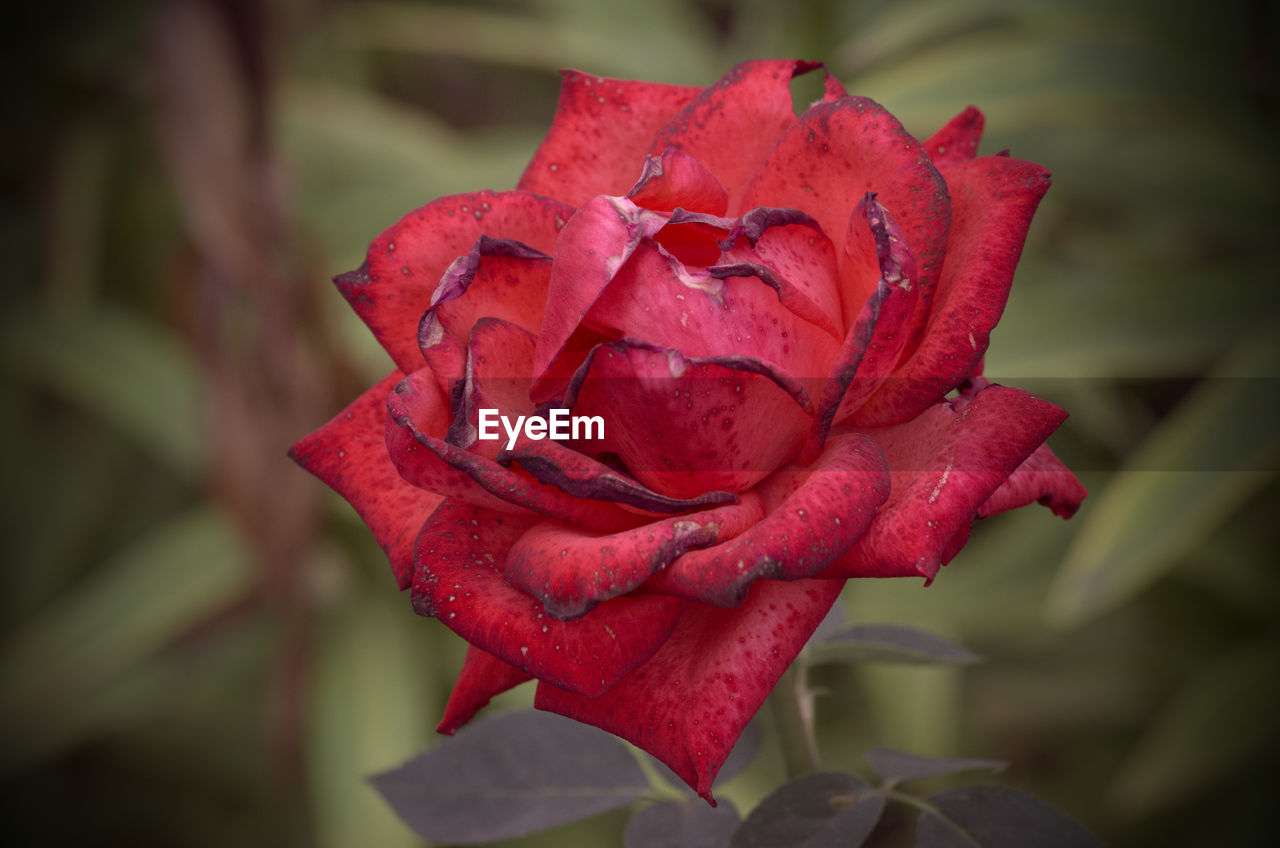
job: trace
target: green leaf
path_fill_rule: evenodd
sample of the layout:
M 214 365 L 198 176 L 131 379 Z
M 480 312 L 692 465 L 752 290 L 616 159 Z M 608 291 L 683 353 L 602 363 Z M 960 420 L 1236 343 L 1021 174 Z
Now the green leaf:
M 429 840 L 457 844 L 474 844 L 526 835 L 627 805 L 649 794 L 649 781 L 633 756 L 617 739 L 599 730 L 553 714 L 522 710 L 472 724 L 456 736 L 398 768 L 373 776 L 372 783 L 414 832 Z
M 889 624 L 867 624 L 853 626 L 835 633 L 810 646 L 812 662 L 833 662 L 919 664 L 936 664 L 961 665 L 979 662 L 981 658 L 946 638 L 913 627 Z
M 795 848 L 855 848 L 867 838 L 879 820 L 885 804 L 884 797 L 853 776 L 834 772 L 821 772 L 805 775 L 782 786 L 767 797 L 756 807 L 733 835 L 730 848 L 776 848 L 781 845 Z
M 1271 380 L 1246 375 L 1280 373 L 1280 344 L 1264 335 L 1242 342 L 1227 361 L 1197 387 L 1130 458 L 1106 490 L 1087 502 L 1078 534 L 1052 586 L 1046 604 L 1049 620 L 1061 626 L 1075 625 L 1123 603 L 1163 575 L 1276 474 L 1276 460 L 1280 453 L 1280 432 L 1273 424 L 1280 419 L 1280 397 L 1272 389 Z
M 0 654 L 0 722 L 12 732 L 15 745 L 6 745 L 0 761 L 7 766 L 49 749 L 53 743 L 42 735 L 71 721 L 67 717 L 85 701 L 94 699 L 142 662 L 166 646 L 198 622 L 232 602 L 249 587 L 248 554 L 234 526 L 222 514 L 199 507 L 157 527 L 143 539 L 111 558 L 16 633 Z
M 6 324 L 0 343 L 10 367 L 19 376 L 47 386 L 132 439 L 182 476 L 195 480 L 205 463 L 205 438 L 200 411 L 198 369 L 180 340 L 163 328 L 120 309 L 100 306 L 89 313 L 52 314 L 38 309 L 21 310 Z
M 944 792 L 929 798 L 917 821 L 915 848 L 1057 848 L 1101 848 L 1102 843 L 1079 824 L 1051 806 L 1030 796 L 1000 786 L 976 786 Z

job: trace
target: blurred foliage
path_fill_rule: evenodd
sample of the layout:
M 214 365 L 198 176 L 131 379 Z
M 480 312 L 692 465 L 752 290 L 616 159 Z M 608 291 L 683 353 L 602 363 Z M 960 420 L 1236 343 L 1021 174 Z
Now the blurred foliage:
M 864 0 L 860 2 L 493 0 L 486 2 L 134 1 L 25 5 L 6 10 L 5 130 L 0 136 L 0 237 L 8 288 L 0 338 L 7 581 L 0 605 L 0 782 L 12 844 L 318 845 L 414 843 L 363 779 L 426 746 L 463 651 L 438 624 L 413 617 L 358 520 L 284 459 L 285 447 L 386 371 L 386 357 L 325 281 L 360 262 L 365 243 L 408 210 L 446 192 L 511 187 L 551 118 L 561 65 L 612 75 L 705 85 L 735 61 L 765 55 L 822 58 L 851 91 L 876 98 L 923 136 L 970 102 L 987 112 L 986 153 L 1006 148 L 1055 172 L 988 359 L 988 374 L 1037 391 L 1074 411 L 1052 444 L 1094 493 L 1070 524 L 1032 508 L 984 522 L 965 551 L 926 592 L 911 580 L 852 583 L 844 598 L 851 622 L 917 625 L 952 636 L 988 659 L 973 667 L 833 666 L 814 669 L 824 763 L 856 771 L 869 747 L 1010 760 L 1007 780 L 1068 811 L 1116 846 L 1262 845 L 1275 793 L 1280 669 L 1277 556 L 1276 275 L 1267 249 L 1277 226 L 1277 12 L 1266 0 L 1159 4 L 1134 0 Z M 625 819 L 609 816 L 511 844 L 617 844 Z M 774 787 L 779 755 L 768 751 L 724 793 L 745 814 Z M 529 701 L 517 690 L 498 706 Z

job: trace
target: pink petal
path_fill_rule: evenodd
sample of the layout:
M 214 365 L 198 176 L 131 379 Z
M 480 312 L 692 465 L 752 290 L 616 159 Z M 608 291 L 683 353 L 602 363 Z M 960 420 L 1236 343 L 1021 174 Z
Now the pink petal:
M 362 268 L 334 279 L 337 286 L 403 372 L 410 373 L 421 367 L 423 361 L 417 345 L 419 323 L 444 270 L 459 256 L 467 253 L 482 233 L 498 238 L 513 239 L 548 254 L 554 249 L 558 232 L 573 210 L 559 201 L 523 192 L 484 192 L 440 198 L 408 214 L 372 242 Z
M 879 201 L 894 214 L 916 259 L 920 302 L 917 311 L 926 314 L 937 282 L 951 219 L 947 187 L 920 144 L 881 106 L 866 98 L 851 97 L 812 106 L 778 142 L 747 191 L 745 205 L 795 207 L 811 214 L 832 239 L 845 239 L 852 212 L 867 192 L 875 192 Z M 844 294 L 845 316 L 852 317 L 873 288 L 878 274 L 867 256 L 861 286 Z M 846 262 L 846 243 L 836 243 L 842 265 Z
M 661 152 L 661 157 L 647 156 L 640 178 L 626 196 L 637 205 L 652 210 L 669 212 L 679 208 L 718 216 L 724 214 L 727 204 L 726 192 L 714 175 L 688 154 L 675 148 L 669 148 Z
M 415 545 L 414 607 L 419 614 L 433 616 L 470 643 L 530 675 L 564 689 L 595 697 L 654 654 L 668 636 L 685 606 L 684 600 L 654 596 L 616 598 L 569 622 L 548 618 L 540 602 L 514 588 L 499 572 L 512 545 L 533 523 L 530 519 L 481 509 L 447 499 L 425 523 Z
M 412 578 L 412 551 L 416 529 L 442 500 L 442 496 L 410 485 L 399 474 L 388 456 L 383 436 L 386 394 L 404 377 L 401 372 L 395 371 L 365 392 L 329 422 L 296 443 L 288 453 L 295 462 L 330 486 L 349 502 L 367 525 L 386 554 L 400 588 L 407 588 Z
M 452 735 L 472 718 L 476 712 L 488 704 L 491 698 L 531 679 L 528 673 L 474 646 L 469 646 L 461 671 L 448 700 L 443 717 L 437 727 L 439 733 Z
M 860 538 L 889 493 L 889 478 L 885 458 L 872 438 L 857 435 L 835 438 L 813 468 L 791 468 L 773 475 L 759 487 L 769 514 L 731 541 L 683 554 L 653 578 L 650 589 L 720 606 L 740 605 L 751 585 L 760 578 L 791 580 L 814 576 L 840 557 Z
M 539 402 L 549 399 L 544 388 L 554 360 L 567 348 L 574 349 L 569 343 L 590 308 L 645 238 L 651 236 L 667 222 L 664 216 L 640 208 L 625 198 L 598 196 L 584 204 L 566 225 L 558 246 L 549 285 L 545 317 L 541 326 L 535 355 L 533 396 Z
M 504 574 L 510 583 L 542 601 L 548 615 L 558 619 L 577 618 L 602 601 L 629 593 L 690 548 L 713 544 L 743 531 L 756 516 L 750 506 L 736 504 L 655 521 L 613 534 L 600 534 L 549 521 L 534 526 L 516 541 L 508 554 Z
M 989 335 L 1003 311 L 1032 215 L 1049 186 L 1049 173 L 1036 164 L 1006 157 L 987 156 L 948 170 L 946 177 L 951 190 L 954 218 L 940 282 L 921 343 L 852 420 L 860 426 L 882 426 L 906 421 L 936 402 L 971 374 L 987 350 Z
M 728 192 L 728 209 L 732 212 L 741 209 L 744 189 L 763 161 L 779 135 L 796 122 L 789 84 L 794 77 L 820 66 L 816 63 L 791 60 L 755 60 L 737 65 L 712 86 L 704 90 L 662 129 L 649 150 L 654 156 L 668 147 L 678 148 L 702 163 Z M 795 205 L 791 204 L 750 204 L 755 205 Z
M 924 142 L 924 146 L 935 166 L 941 170 L 963 164 L 975 158 L 984 126 L 984 117 L 982 112 L 973 106 L 968 106 L 934 134 Z
M 893 218 L 869 193 L 851 220 L 863 217 L 868 225 L 864 227 L 880 272 L 878 288 L 872 293 L 851 325 L 836 359 L 834 368 L 820 395 L 812 428 L 800 461 L 809 462 L 819 454 L 832 425 L 851 416 L 889 375 L 900 356 L 906 341 L 906 329 L 916 306 L 917 294 L 912 282 L 915 275 L 914 258 Z
M 963 409 L 948 401 L 935 404 L 913 420 L 897 426 L 861 431 L 871 435 L 886 453 L 891 471 L 890 496 L 865 534 L 823 577 L 918 576 L 933 579 L 951 540 L 978 512 L 982 505 L 1067 417 L 1062 409 L 1018 389 L 992 385 L 979 391 Z
M 677 350 L 626 339 L 595 348 L 574 379 L 564 402 L 577 414 L 603 417 L 608 449 L 615 451 L 632 474 L 650 489 L 676 497 L 693 497 L 712 490 L 743 491 L 760 480 L 795 454 L 809 425 L 808 400 L 801 387 L 764 362 L 746 357 L 687 358 Z
M 777 290 L 782 303 L 793 312 L 837 337 L 841 336 L 842 319 L 839 281 L 834 246 L 813 219 L 797 210 L 758 208 L 744 214 L 725 241 L 730 244 L 720 262 L 722 267 L 708 269 L 715 277 L 729 276 L 726 266 L 735 263 L 763 266 L 776 281 L 771 283 Z M 754 274 L 761 277 L 758 271 L 746 270 L 733 275 Z
M 786 307 L 786 282 L 757 274 L 755 269 L 728 267 L 703 271 L 688 269 L 650 242 L 641 245 L 584 318 L 585 324 L 605 334 L 634 337 L 697 357 L 747 354 L 800 379 L 821 379 L 828 371 L 838 348 L 837 339 Z
M 1047 444 L 1043 444 L 1021 464 L 979 508 L 978 517 L 983 518 L 1036 502 L 1048 507 L 1057 515 L 1067 519 L 1073 516 L 1088 492 L 1075 476 L 1056 456 Z
M 635 516 L 607 503 L 573 498 L 556 488 L 539 482 L 529 475 L 504 466 L 431 435 L 444 428 L 435 423 L 436 411 L 441 404 L 438 387 L 430 373 L 425 369 L 408 377 L 396 386 L 387 397 L 386 449 L 402 478 L 413 485 L 471 505 L 515 515 L 551 517 L 571 523 L 608 531 L 634 526 Z
M 654 135 L 700 92 L 700 88 L 596 77 L 570 70 L 563 72 L 558 107 L 550 129 L 517 185 L 519 189 L 558 198 L 576 207 L 597 195 L 622 195 L 635 182 Z
M 842 581 L 804 580 L 781 582 L 761 580 L 755 584 L 742 608 L 726 609 L 691 604 L 666 642 L 654 656 L 598 697 L 586 697 L 540 682 L 534 706 L 604 729 L 633 743 L 667 764 L 705 799 L 713 803 L 711 784 L 740 734 L 830 608 L 842 588 Z

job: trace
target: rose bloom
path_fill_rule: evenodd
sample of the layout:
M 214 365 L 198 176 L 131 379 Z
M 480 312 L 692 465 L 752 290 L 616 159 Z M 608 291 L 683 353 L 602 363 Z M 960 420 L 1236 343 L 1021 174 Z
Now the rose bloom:
M 824 97 L 797 118 L 788 85 L 816 63 L 757 60 L 739 65 L 708 89 L 565 74 L 553 124 L 515 190 L 446 196 L 410 213 L 372 242 L 362 268 L 337 278 L 337 286 L 394 360 L 397 369 L 291 450 L 293 458 L 348 499 L 372 530 L 419 614 L 436 617 L 471 645 L 439 730 L 451 734 L 500 691 L 536 678 L 536 705 L 617 734 L 658 757 L 705 797 L 729 750 L 851 577 L 933 577 L 965 544 L 974 519 L 1037 501 L 1070 517 L 1085 491 L 1043 443 L 1067 415 L 1022 390 L 990 384 L 979 375 L 990 332 L 1001 314 L 1031 218 L 1050 181 L 1043 167 L 1005 155 L 975 156 L 984 118 L 970 107 L 921 144 L 875 101 L 849 95 L 827 74 Z M 604 439 L 477 439 L 478 410 L 495 409 L 513 421 L 555 408 L 604 419 Z

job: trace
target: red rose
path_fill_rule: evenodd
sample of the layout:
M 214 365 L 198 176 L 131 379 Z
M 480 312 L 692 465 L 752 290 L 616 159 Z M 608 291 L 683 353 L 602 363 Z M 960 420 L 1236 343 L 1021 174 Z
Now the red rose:
M 970 108 L 922 144 L 871 100 L 850 96 L 828 75 L 823 99 L 796 118 L 788 84 L 813 63 L 759 60 L 741 65 L 705 89 L 566 74 L 554 123 L 515 191 L 443 197 L 411 213 L 372 242 L 365 264 L 336 283 L 396 362 L 397 370 L 292 449 L 296 460 L 346 497 L 372 529 L 419 613 L 435 616 L 472 645 L 440 729 L 452 733 L 498 692 L 537 677 L 536 705 L 612 731 L 658 756 L 704 796 L 732 744 L 852 576 L 933 576 L 965 543 L 973 519 L 1038 500 L 1069 517 L 1085 492 L 1043 443 L 1066 413 L 1018 389 L 988 384 L 979 375 L 989 335 L 1003 308 L 1027 228 L 1050 177 L 1039 165 L 999 155 L 975 157 L 983 116 Z M 534 418 L 553 406 L 604 419 L 603 440 L 479 439 L 480 409 Z

